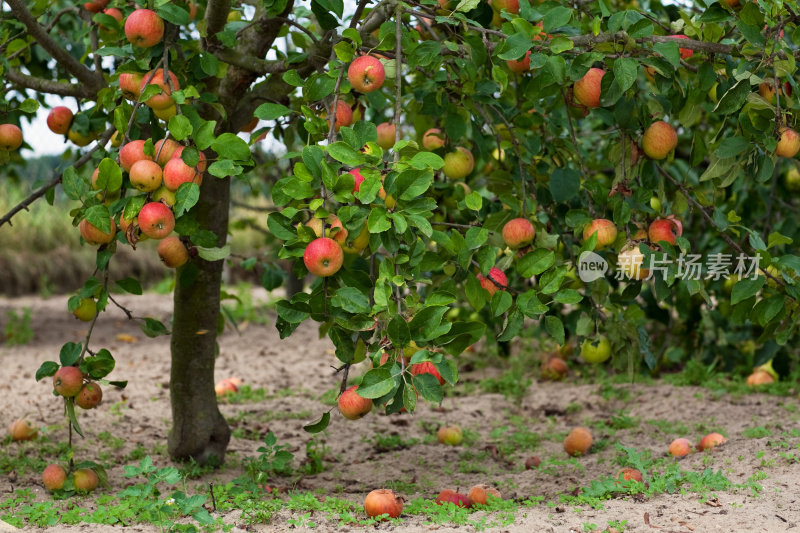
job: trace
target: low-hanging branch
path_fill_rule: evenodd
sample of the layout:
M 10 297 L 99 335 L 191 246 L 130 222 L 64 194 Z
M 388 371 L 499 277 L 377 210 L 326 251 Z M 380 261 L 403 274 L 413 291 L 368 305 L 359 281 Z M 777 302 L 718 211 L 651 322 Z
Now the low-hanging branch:
M 96 98 L 98 90 L 82 84 L 74 84 L 41 78 L 25 74 L 16 69 L 10 68 L 5 73 L 7 79 L 15 85 L 19 87 L 33 90 L 44 93 L 71 97 L 92 99 Z

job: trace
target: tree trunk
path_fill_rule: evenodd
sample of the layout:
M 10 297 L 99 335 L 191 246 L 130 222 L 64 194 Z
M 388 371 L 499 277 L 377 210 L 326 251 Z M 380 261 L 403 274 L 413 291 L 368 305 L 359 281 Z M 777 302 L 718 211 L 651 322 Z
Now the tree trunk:
M 225 419 L 219 411 L 214 386 L 214 366 L 217 353 L 216 344 L 220 305 L 221 278 L 224 261 L 208 262 L 198 257 L 178 271 L 174 296 L 174 311 L 171 342 L 171 368 L 170 391 L 173 425 L 168 438 L 168 451 L 174 461 L 193 459 L 201 464 L 222 464 L 231 432 Z M 224 246 L 228 227 L 230 184 L 229 178 L 221 179 L 206 175 L 198 203 L 194 208 L 200 227 L 213 231 L 218 237 L 218 246 Z M 187 269 L 197 267 L 197 275 L 193 277 Z

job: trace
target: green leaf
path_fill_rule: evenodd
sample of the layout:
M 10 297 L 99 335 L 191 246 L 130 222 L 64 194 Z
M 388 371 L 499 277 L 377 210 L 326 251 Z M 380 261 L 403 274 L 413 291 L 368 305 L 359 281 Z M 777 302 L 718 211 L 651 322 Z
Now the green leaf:
M 353 167 L 359 166 L 365 163 L 364 155 L 354 149 L 344 142 L 339 141 L 327 146 L 327 150 L 332 158 L 346 165 Z
M 678 44 L 674 42 L 670 42 L 668 43 L 655 43 L 653 46 L 654 50 L 660 54 L 671 64 L 675 67 L 680 67 L 680 52 Z
M 169 3 L 158 6 L 155 10 L 157 14 L 167 21 L 178 26 L 187 25 L 190 21 L 190 15 L 186 10 L 176 5 Z
M 638 69 L 638 62 L 636 59 L 623 57 L 616 59 L 613 66 L 614 76 L 622 92 L 627 91 L 634 83 L 636 81 Z
M 207 261 L 216 261 L 221 260 L 226 258 L 231 254 L 230 245 L 226 244 L 225 246 L 221 247 L 197 247 L 199 257 Z
M 580 174 L 575 170 L 568 168 L 556 168 L 551 175 L 549 184 L 551 193 L 555 202 L 567 202 L 577 195 L 580 189 Z
M 80 200 L 81 197 L 88 188 L 85 183 L 78 175 L 74 167 L 70 166 L 64 170 L 62 177 L 62 186 L 67 197 L 73 200 Z
M 106 190 L 112 192 L 118 191 L 122 185 L 122 171 L 118 164 L 113 160 L 109 158 L 104 158 L 100 163 L 98 167 L 98 175 L 96 187 L 99 190 Z
M 360 396 L 364 398 L 371 399 L 379 398 L 388 394 L 395 388 L 395 380 L 389 369 L 383 367 L 379 367 L 370 370 L 364 375 L 356 392 Z
M 491 303 L 492 314 L 496 317 L 501 315 L 507 311 L 511 306 L 513 302 L 512 296 L 506 291 L 502 290 L 495 293 L 492 298 Z
M 552 266 L 555 261 L 555 252 L 544 248 L 539 248 L 530 253 L 526 254 L 518 263 L 516 268 L 521 277 L 528 278 L 540 274 Z
M 443 167 L 444 161 L 440 156 L 432 152 L 419 152 L 412 157 L 412 158 L 409 162 L 412 167 L 420 169 L 431 168 L 437 170 Z
M 290 323 L 300 323 L 307 319 L 310 315 L 311 308 L 308 304 L 301 302 L 291 302 L 287 300 L 280 300 L 276 306 L 278 316 Z
M 572 40 L 566 37 L 562 36 L 555 36 L 550 42 L 550 50 L 555 54 L 559 54 L 565 51 L 570 50 L 574 48 L 574 44 Z
M 46 361 L 41 364 L 35 375 L 35 379 L 37 382 L 46 377 L 50 377 L 54 375 L 60 367 L 60 365 L 53 361 Z
M 369 298 L 359 290 L 353 287 L 343 287 L 338 289 L 330 301 L 331 305 L 342 309 L 351 313 L 369 313 L 370 309 L 370 305 Z
M 414 387 L 421 396 L 428 401 L 438 404 L 442 402 L 444 396 L 442 388 L 437 378 L 429 373 L 423 373 L 412 376 L 412 382 Z
M 722 96 L 714 109 L 714 113 L 718 113 L 724 115 L 733 113 L 738 111 L 746 101 L 750 92 L 750 85 L 749 78 L 741 79 Z
M 565 333 L 562 321 L 557 317 L 550 315 L 545 315 L 545 328 L 548 334 L 559 344 L 563 344 L 565 340 Z
M 768 244 L 767 249 L 771 248 L 775 246 L 780 246 L 786 244 L 793 244 L 793 239 L 789 237 L 783 235 L 777 232 L 772 232 L 768 237 Z
M 764 15 L 757 3 L 745 2 L 743 7 L 739 13 L 740 20 L 746 24 L 758 27 L 764 26 Z
M 272 103 L 263 103 L 254 112 L 254 116 L 263 120 L 274 120 L 292 113 L 290 109 L 284 105 Z
M 203 150 L 209 148 L 215 139 L 214 132 L 216 125 L 216 121 L 205 121 L 202 125 L 195 129 L 195 131 L 193 139 L 198 149 Z
M 564 6 L 558 6 L 551 9 L 544 15 L 543 22 L 543 30 L 545 33 L 549 33 L 556 29 L 567 25 L 571 19 L 573 10 Z
M 131 294 L 139 295 L 143 294 L 143 291 L 141 285 L 138 280 L 130 277 L 126 277 L 126 278 L 118 280 L 114 283 L 122 290 Z
M 735 305 L 740 302 L 755 295 L 763 286 L 765 282 L 765 277 L 760 276 L 754 280 L 752 279 L 740 279 L 734 286 L 731 295 L 731 305 Z
M 192 208 L 198 202 L 200 194 L 200 188 L 196 183 L 190 182 L 180 184 L 176 192 L 176 202 L 174 208 L 174 216 L 177 218 Z
M 169 332 L 164 324 L 160 321 L 156 319 L 150 318 L 145 318 L 144 322 L 140 326 L 145 335 L 152 338 L 162 335 L 168 335 Z
M 28 98 L 23 101 L 19 106 L 19 110 L 25 113 L 30 113 L 28 114 L 35 113 L 39 108 L 39 102 L 33 99 Z
M 115 367 L 115 361 L 110 352 L 106 349 L 100 349 L 96 355 L 85 359 L 80 366 L 81 370 L 86 374 L 89 374 L 90 378 L 96 380 L 102 379 L 112 372 Z
M 524 32 L 518 32 L 503 40 L 501 46 L 497 48 L 501 52 L 496 56 L 500 59 L 505 60 L 518 60 L 525 56 L 528 50 L 532 49 L 533 42 L 528 34 Z
M 318 433 L 326 429 L 329 424 L 330 420 L 330 412 L 325 412 L 318 420 L 310 422 L 304 425 L 303 428 L 306 432 L 311 433 Z
M 717 157 L 722 158 L 730 158 L 739 155 L 750 147 L 750 142 L 745 138 L 741 136 L 735 136 L 733 137 L 725 138 L 720 144 L 714 152 Z
M 224 178 L 230 176 L 240 175 L 244 169 L 241 166 L 237 165 L 231 160 L 226 159 L 224 160 L 219 160 L 214 162 L 208 167 L 207 172 L 212 175 L 218 178 Z
M 471 193 L 466 196 L 464 200 L 467 208 L 475 211 L 479 211 L 482 207 L 482 197 L 476 191 L 472 191 Z
M 297 70 L 293 69 L 289 70 L 283 74 L 282 79 L 285 82 L 289 85 L 296 87 L 300 87 L 304 86 L 305 82 L 298 74 Z
M 223 133 L 212 142 L 211 147 L 218 155 L 222 159 L 229 159 L 246 162 L 250 161 L 250 148 L 246 142 L 233 133 Z
M 104 233 L 110 233 L 111 229 L 111 219 L 107 207 L 104 205 L 95 205 L 88 208 L 84 214 L 84 218 L 91 224 Z
M 395 346 L 404 347 L 410 343 L 411 339 L 411 335 L 408 323 L 406 321 L 402 316 L 396 315 L 389 323 L 387 327 L 387 333 L 390 339 Z
M 62 347 L 60 351 L 59 359 L 62 366 L 73 366 L 78 360 L 82 351 L 82 343 L 67 342 Z
M 192 125 L 188 118 L 184 115 L 175 115 L 169 119 L 168 128 L 170 132 L 176 141 L 182 141 L 186 139 L 191 135 L 193 130 Z
M 75 431 L 79 436 L 84 437 L 83 433 L 80 427 L 77 417 L 75 413 L 75 404 L 73 398 L 65 398 L 65 405 L 68 419 L 70 423 Z

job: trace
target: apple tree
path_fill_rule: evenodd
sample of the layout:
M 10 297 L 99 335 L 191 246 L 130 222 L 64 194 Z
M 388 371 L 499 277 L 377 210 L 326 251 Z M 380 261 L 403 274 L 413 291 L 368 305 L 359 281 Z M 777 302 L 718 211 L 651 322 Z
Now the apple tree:
M 146 237 L 159 239 L 162 258 L 177 269 L 172 324 L 139 318 L 148 335 L 172 334 L 170 456 L 204 462 L 223 457 L 231 433 L 217 407 L 213 381 L 223 262 L 227 260 L 231 182 L 235 180 L 268 194 L 276 209 L 264 223 L 280 244 L 264 263 L 266 288 L 278 286 L 277 260 L 290 261 L 296 277 L 311 273 L 309 289 L 291 293 L 277 305 L 277 329 L 286 338 L 305 320 L 315 320 L 337 349 L 344 391 L 352 368 L 362 367 L 357 394 L 388 413 L 415 410 L 419 398 L 440 403 L 444 385 L 457 383 L 458 356 L 479 339 L 506 344 L 529 330 L 560 345 L 579 344 L 585 361 L 612 364 L 617 370 L 656 372 L 691 360 L 739 372 L 772 359 L 787 364 L 797 341 L 799 260 L 791 245 L 799 238 L 794 193 L 799 190 L 795 39 L 800 37 L 796 5 L 768 1 L 670 5 L 605 0 L 531 3 L 526 0 L 395 1 L 291 0 L 121 3 L 92 2 L 81 5 L 5 0 L 0 26 L 5 101 L 2 122 L 23 126 L 51 93 L 74 103 L 74 116 L 53 110 L 53 125 L 71 141 L 71 163 L 0 220 L 1 226 L 39 197 L 54 202 L 53 188 L 62 186 L 84 242 L 98 247 L 97 272 L 70 302 L 71 311 L 90 300 L 89 320 L 96 321 L 113 301 L 110 285 L 140 293 L 136 280 L 114 278 L 114 251 Z M 91 333 L 83 344 L 65 346 L 60 361 L 43 364 L 39 378 L 76 364 L 99 380 L 114 366 L 111 353 L 89 349 Z M 16 153 L 16 130 L 0 128 L 0 154 L 11 167 L 24 164 Z M 280 176 L 272 179 L 253 155 L 265 141 L 279 159 Z M 331 421 L 328 412 L 306 429 L 319 432 Z

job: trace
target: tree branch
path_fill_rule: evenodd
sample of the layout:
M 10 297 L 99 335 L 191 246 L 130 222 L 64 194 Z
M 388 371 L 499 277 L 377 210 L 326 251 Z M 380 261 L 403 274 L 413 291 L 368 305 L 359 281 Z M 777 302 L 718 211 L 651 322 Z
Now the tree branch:
M 106 85 L 101 73 L 92 71 L 75 58 L 66 50 L 60 46 L 36 20 L 26 7 L 24 0 L 5 0 L 11 8 L 17 18 L 26 26 L 29 35 L 35 39 L 52 57 L 83 84 L 95 92 Z
M 83 84 L 74 84 L 45 79 L 24 74 L 16 69 L 11 68 L 6 71 L 6 78 L 17 86 L 45 93 L 80 98 L 88 98 L 92 99 L 96 97 L 97 91 Z
M 290 68 L 284 60 L 266 60 L 244 54 L 232 49 L 226 48 L 222 48 L 214 51 L 214 55 L 221 61 L 248 71 L 261 75 L 265 75 L 285 72 Z

